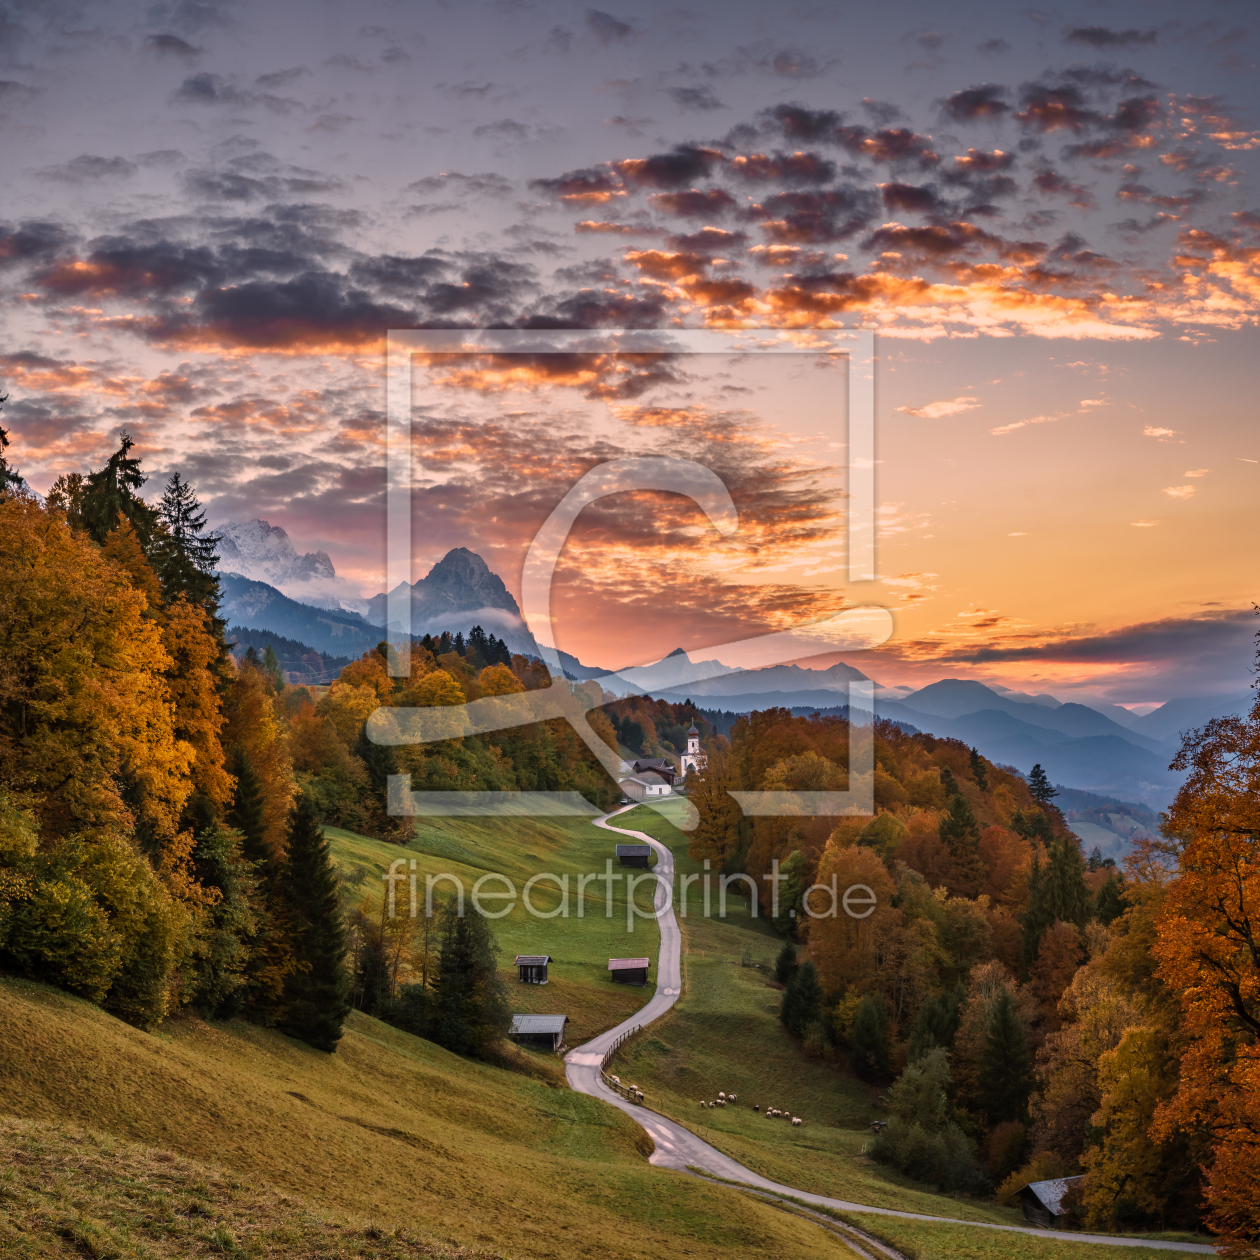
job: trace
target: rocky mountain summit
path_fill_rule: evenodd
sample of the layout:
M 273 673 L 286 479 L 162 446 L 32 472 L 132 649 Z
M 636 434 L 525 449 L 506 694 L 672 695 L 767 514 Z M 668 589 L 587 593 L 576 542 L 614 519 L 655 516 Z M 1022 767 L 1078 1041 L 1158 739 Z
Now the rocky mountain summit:
M 367 606 L 358 589 L 336 573 L 329 555 L 321 550 L 299 554 L 284 529 L 259 518 L 245 523 L 230 523 L 218 528 L 219 572 L 237 574 L 253 581 L 267 583 L 291 598 L 313 606 L 362 612 Z

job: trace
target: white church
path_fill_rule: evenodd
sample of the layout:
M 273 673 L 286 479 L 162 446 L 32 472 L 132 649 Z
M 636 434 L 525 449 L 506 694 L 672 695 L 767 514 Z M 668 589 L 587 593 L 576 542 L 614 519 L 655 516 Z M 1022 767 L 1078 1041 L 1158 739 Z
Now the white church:
M 620 768 L 624 776 L 618 780 L 623 797 L 637 801 L 673 795 L 676 780 L 682 778 L 684 785 L 687 774 L 702 769 L 706 758 L 700 747 L 700 734 L 694 723 L 686 733 L 687 751 L 680 756 L 678 770 L 670 760 L 662 758 L 641 758 L 631 762 L 623 761 Z

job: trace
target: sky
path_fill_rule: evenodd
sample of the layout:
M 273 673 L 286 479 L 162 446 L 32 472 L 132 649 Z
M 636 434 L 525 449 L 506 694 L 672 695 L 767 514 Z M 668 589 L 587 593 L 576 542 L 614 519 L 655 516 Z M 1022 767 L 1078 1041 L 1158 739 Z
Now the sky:
M 516 594 L 528 540 L 569 487 L 594 464 L 635 452 L 698 459 L 723 477 L 741 514 L 741 530 L 724 540 L 681 498 L 622 495 L 582 514 L 557 576 L 553 606 L 560 647 L 610 668 L 798 624 L 856 603 L 889 606 L 897 629 L 884 648 L 847 659 L 888 686 L 956 676 L 1132 706 L 1245 689 L 1251 674 L 1260 439 L 1255 391 L 1260 293 L 1256 10 L 1246 3 L 1084 3 L 1053 7 L 718 3 L 597 7 L 562 3 L 357 4 L 51 3 L 0 5 L 0 122 L 7 156 L 0 214 L 0 377 L 13 462 L 41 493 L 61 474 L 100 466 L 126 429 L 143 455 L 154 495 L 174 468 L 194 483 L 214 525 L 259 517 L 287 529 L 299 550 L 321 549 L 369 596 L 384 585 L 384 339 L 388 328 L 774 328 L 872 327 L 877 333 L 878 581 L 846 582 L 843 366 L 812 357 L 642 360 L 435 363 L 417 379 L 414 412 L 416 578 L 455 545 L 479 551 Z

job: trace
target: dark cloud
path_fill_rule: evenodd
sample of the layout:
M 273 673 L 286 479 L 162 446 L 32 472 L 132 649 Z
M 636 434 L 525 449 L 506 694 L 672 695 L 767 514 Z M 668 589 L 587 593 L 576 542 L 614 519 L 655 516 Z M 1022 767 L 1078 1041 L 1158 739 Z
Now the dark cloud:
M 512 190 L 512 182 L 497 173 L 489 172 L 467 175 L 457 172 L 444 172 L 436 176 L 425 177 L 406 186 L 404 191 L 426 195 L 438 193 L 500 197 L 507 196 Z
M 927 52 L 936 52 L 942 47 L 947 37 L 936 31 L 928 31 L 915 36 L 915 42 Z
M 709 111 L 730 108 L 720 101 L 711 87 L 704 85 L 696 87 L 680 87 L 669 89 L 669 94 L 677 105 L 682 109 L 700 111 Z
M 780 132 L 784 138 L 791 141 L 841 145 L 852 154 L 875 162 L 893 165 L 913 161 L 925 168 L 933 166 L 940 160 L 929 139 L 906 128 L 882 128 L 872 131 L 862 126 L 845 124 L 843 115 L 833 111 L 814 111 L 799 105 L 787 104 L 765 111 L 761 116 L 764 125 Z
M 875 216 L 879 205 L 875 194 L 869 189 L 842 188 L 838 190 L 786 192 L 768 198 L 754 210 L 754 217 L 761 219 L 761 231 L 774 243 L 802 245 L 829 243 L 848 239 L 863 230 Z
M 864 97 L 861 103 L 864 110 L 878 125 L 885 126 L 903 117 L 901 109 L 893 104 Z
M 965 222 L 955 222 L 945 225 L 910 227 L 894 224 L 879 228 L 861 243 L 864 249 L 876 251 L 893 251 L 908 257 L 907 265 L 914 265 L 917 260 L 939 261 L 979 249 L 984 249 L 1000 254 L 1006 251 L 1006 244 L 1002 239 Z
M 843 114 L 828 110 L 811 110 L 798 104 L 783 104 L 763 112 L 762 118 L 778 128 L 786 139 L 805 142 L 827 142 L 832 140 L 836 129 L 843 123 Z
M 1102 124 L 1103 117 L 1090 107 L 1080 88 L 1070 82 L 1051 85 L 1032 83 L 1021 88 L 1021 110 L 1014 115 L 1025 127 L 1044 133 L 1060 130 L 1069 130 L 1075 132 Z
M 285 86 L 312 73 L 305 65 L 291 68 L 259 75 L 255 80 L 256 85 L 270 90 Z
M 720 251 L 742 248 L 748 241 L 746 233 L 738 231 L 733 232 L 713 227 L 706 227 L 697 232 L 670 237 L 670 244 L 679 250 L 702 252 L 707 250 Z
M 0 223 L 0 267 L 30 262 L 48 262 L 58 255 L 67 251 L 76 238 L 62 225 L 49 221 L 30 220 L 16 226 Z
M 138 169 L 136 163 L 119 156 L 108 158 L 102 156 L 83 154 L 66 163 L 46 168 L 36 173 L 39 179 L 50 181 L 81 184 L 107 179 L 128 178 L 134 175 Z
M 672 312 L 665 297 L 655 293 L 619 293 L 601 289 L 584 289 L 547 301 L 544 307 L 528 315 L 520 324 L 527 329 L 580 329 L 594 327 L 653 328 L 667 326 Z
M 18 82 L 9 80 L 0 80 L 0 107 L 7 105 L 16 105 L 34 98 L 41 94 L 41 89 L 33 88 Z
M 663 213 L 678 217 L 691 218 L 721 218 L 736 208 L 737 204 L 734 198 L 723 189 L 712 189 L 701 192 L 693 189 L 685 192 L 658 194 L 650 198 L 651 203 Z
M 1117 31 L 1104 27 L 1092 26 L 1073 28 L 1066 33 L 1065 38 L 1068 42 L 1084 45 L 1098 49 L 1109 48 L 1130 48 L 1156 43 L 1156 30 L 1141 31 L 1134 29 Z
M 941 210 L 944 204 L 936 191 L 929 186 L 917 186 L 894 182 L 880 185 L 881 197 L 886 208 L 893 211 L 902 211 L 914 213 L 931 213 Z
M 431 254 L 419 257 L 382 255 L 354 262 L 348 272 L 350 281 L 359 286 L 385 293 L 394 297 L 410 297 L 414 300 L 432 282 L 449 273 L 453 265 L 451 259 Z
M 1001 55 L 1011 51 L 1011 45 L 1005 40 L 998 37 L 981 42 L 976 50 L 986 55 Z
M 1002 98 L 1007 91 L 1007 87 L 991 84 L 984 84 L 957 92 L 945 99 L 940 106 L 944 117 L 956 122 L 969 122 L 979 120 L 1000 119 L 1010 112 L 1012 106 Z
M 810 54 L 794 49 L 782 49 L 769 56 L 769 67 L 777 76 L 793 79 L 806 79 L 818 77 L 829 65 L 834 64 L 834 60 L 825 63 Z
M 524 142 L 529 139 L 532 133 L 530 127 L 514 119 L 503 118 L 493 123 L 479 125 L 473 129 L 473 135 L 480 138 L 488 137 L 501 140 L 509 140 L 519 142 Z
M 161 55 L 167 55 L 185 59 L 194 58 L 204 51 L 173 34 L 165 33 L 147 35 L 143 44 L 144 50 Z
M 754 182 L 777 182 L 789 185 L 823 185 L 833 181 L 837 173 L 835 164 L 813 152 L 799 152 L 788 154 L 777 152 L 771 155 L 760 153 L 738 156 L 731 161 L 730 168 L 733 173 L 746 180 Z
M 626 39 L 633 34 L 633 27 L 610 14 L 604 11 L 591 8 L 586 10 L 585 17 L 586 24 L 591 33 L 603 44 Z
M 213 105 L 223 104 L 240 105 L 247 103 L 246 97 L 228 80 L 220 76 L 205 71 L 186 79 L 172 95 L 172 100 L 182 103 Z
M 172 149 L 165 149 L 147 152 L 137 156 L 136 160 L 139 165 L 149 167 L 164 167 L 177 165 L 186 159 L 180 151 Z
M 530 187 L 562 198 L 580 200 L 604 200 L 622 190 L 622 180 L 609 167 L 590 167 L 571 171 L 558 177 L 530 180 Z
M 672 151 L 643 158 L 622 160 L 616 164 L 616 169 L 627 185 L 666 190 L 684 188 L 698 180 L 707 177 L 712 169 L 722 158 L 716 150 L 687 145 L 677 145 Z
M 1041 192 L 1048 195 L 1060 195 L 1069 197 L 1069 204 L 1082 208 L 1091 208 L 1094 204 L 1094 199 L 1091 193 L 1081 185 L 1072 181 L 1052 169 L 1048 168 L 1037 172 L 1033 179 L 1033 185 Z
M 290 175 L 270 175 L 254 176 L 232 171 L 193 170 L 184 173 L 181 178 L 186 189 L 192 196 L 215 201 L 246 201 L 309 196 L 323 193 L 344 191 L 345 185 L 334 177 L 322 176 L 313 172 Z

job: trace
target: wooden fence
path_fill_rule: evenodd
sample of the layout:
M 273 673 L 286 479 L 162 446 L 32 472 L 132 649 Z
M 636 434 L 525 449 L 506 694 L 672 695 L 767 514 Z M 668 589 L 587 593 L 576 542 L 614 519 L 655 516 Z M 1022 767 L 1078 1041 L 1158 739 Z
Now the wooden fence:
M 627 1040 L 641 1031 L 641 1026 L 637 1025 L 619 1036 L 605 1053 L 601 1061 L 600 1070 L 601 1079 L 606 1087 L 628 1101 L 640 1104 L 644 1102 L 644 1093 L 635 1086 L 624 1084 L 614 1077 L 608 1070 L 617 1052 Z

